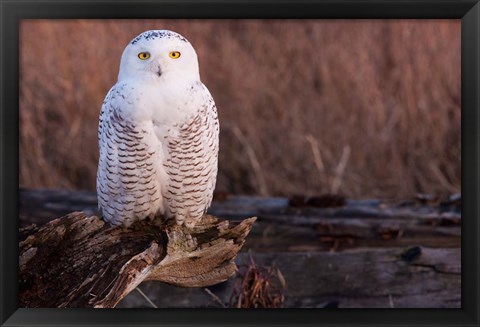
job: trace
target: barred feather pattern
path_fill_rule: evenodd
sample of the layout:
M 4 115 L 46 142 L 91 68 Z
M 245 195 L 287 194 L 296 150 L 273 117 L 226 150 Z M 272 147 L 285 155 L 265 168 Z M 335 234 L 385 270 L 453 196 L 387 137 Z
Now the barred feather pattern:
M 215 186 L 218 167 L 219 127 L 216 106 L 207 90 L 208 96 L 204 104 L 197 113 L 184 123 L 177 126 L 176 137 L 170 135 L 165 137 L 168 141 L 168 156 L 164 165 L 170 180 L 164 197 L 167 201 L 169 213 L 174 216 L 178 224 L 184 224 L 188 227 L 194 226 L 207 210 L 211 203 Z
M 216 181 L 218 166 L 219 128 L 216 106 L 210 94 L 203 84 L 199 82 L 189 89 L 193 103 L 200 103 L 199 108 L 183 120 L 167 126 L 162 125 L 154 120 L 138 122 L 124 113 L 139 105 L 138 93 L 133 86 L 123 83 L 116 84 L 107 95 L 101 110 L 99 124 L 99 147 L 100 153 L 97 177 L 97 190 L 99 205 L 105 220 L 115 225 L 129 226 L 135 221 L 159 215 L 175 219 L 176 223 L 192 227 L 198 222 L 211 204 Z
M 129 226 L 136 220 L 154 216 L 162 206 L 161 190 L 156 175 L 157 171 L 155 165 L 156 157 L 155 144 L 151 143 L 153 131 L 144 125 L 138 125 L 124 118 L 118 107 L 118 102 L 129 98 L 126 89 L 126 85 L 120 85 L 111 89 L 105 100 L 100 114 L 99 127 L 99 147 L 100 153 L 97 177 L 97 190 L 99 206 L 102 210 L 104 219 L 115 225 Z

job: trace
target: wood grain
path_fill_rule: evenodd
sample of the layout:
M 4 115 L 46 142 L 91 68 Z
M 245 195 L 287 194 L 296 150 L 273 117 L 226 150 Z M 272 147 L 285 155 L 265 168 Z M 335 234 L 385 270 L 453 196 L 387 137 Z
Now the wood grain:
M 113 307 L 132 290 L 144 280 L 155 280 L 185 287 L 202 287 L 220 283 L 231 277 L 236 271 L 234 260 L 254 222 L 255 218 L 246 219 L 240 222 L 231 222 L 207 215 L 193 230 L 175 225 L 162 228 L 152 223 L 138 221 L 129 228 L 112 227 L 96 216 L 88 216 L 81 212 L 74 212 L 68 215 L 51 221 L 39 229 L 33 226 L 20 230 L 19 285 L 19 303 L 21 307 L 86 307 L 109 308 Z

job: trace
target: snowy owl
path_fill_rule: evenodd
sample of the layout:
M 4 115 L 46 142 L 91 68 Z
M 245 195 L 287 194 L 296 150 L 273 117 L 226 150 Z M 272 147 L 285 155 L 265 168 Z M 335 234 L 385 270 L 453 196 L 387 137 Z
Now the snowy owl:
M 158 215 L 175 219 L 176 223 L 191 228 L 198 222 L 211 204 L 218 168 L 219 125 L 215 103 L 209 91 L 200 79 L 197 55 L 189 41 L 177 33 L 166 30 L 151 30 L 138 35 L 127 45 L 122 54 L 117 82 L 107 94 L 100 112 L 98 137 L 100 153 L 97 176 L 98 203 L 105 220 L 115 225 L 130 226 L 133 222 Z

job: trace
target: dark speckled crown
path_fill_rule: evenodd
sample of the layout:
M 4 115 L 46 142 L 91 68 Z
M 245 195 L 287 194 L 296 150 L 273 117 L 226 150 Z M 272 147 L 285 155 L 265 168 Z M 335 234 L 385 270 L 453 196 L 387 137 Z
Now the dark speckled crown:
M 184 42 L 188 42 L 188 40 L 179 34 L 175 32 L 167 30 L 151 30 L 142 33 L 136 37 L 131 41 L 132 46 L 133 45 L 140 41 L 142 39 L 149 41 L 159 38 L 177 39 Z

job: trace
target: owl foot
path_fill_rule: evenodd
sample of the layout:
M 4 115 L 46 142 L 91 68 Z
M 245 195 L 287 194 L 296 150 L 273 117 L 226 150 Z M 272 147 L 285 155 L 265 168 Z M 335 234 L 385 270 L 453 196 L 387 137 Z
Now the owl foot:
M 184 224 L 187 228 L 192 229 L 200 222 L 201 218 L 202 217 L 197 217 L 187 216 L 185 219 Z

